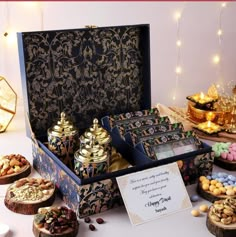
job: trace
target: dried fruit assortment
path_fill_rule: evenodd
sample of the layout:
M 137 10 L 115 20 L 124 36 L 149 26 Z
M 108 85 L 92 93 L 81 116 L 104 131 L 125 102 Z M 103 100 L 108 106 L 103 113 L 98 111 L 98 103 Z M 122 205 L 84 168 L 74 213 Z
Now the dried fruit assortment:
M 95 231 L 96 229 L 95 225 L 91 223 L 92 221 L 93 220 L 89 217 L 85 217 L 84 220 L 85 223 L 89 223 L 89 225 L 88 226 L 91 231 Z M 96 218 L 96 223 L 100 225 L 101 224 L 105 223 L 104 219 L 100 217 L 98 218 Z
M 76 214 L 73 210 L 66 207 L 66 206 L 63 206 L 59 207 L 54 207 L 40 208 L 38 211 L 38 215 L 37 213 L 34 217 L 33 231 L 35 236 L 42 236 L 38 234 L 41 232 L 46 233 L 48 232 L 53 235 L 60 236 L 67 236 L 65 235 L 72 236 L 76 236 L 78 232 L 79 227 L 79 223 L 77 219 Z

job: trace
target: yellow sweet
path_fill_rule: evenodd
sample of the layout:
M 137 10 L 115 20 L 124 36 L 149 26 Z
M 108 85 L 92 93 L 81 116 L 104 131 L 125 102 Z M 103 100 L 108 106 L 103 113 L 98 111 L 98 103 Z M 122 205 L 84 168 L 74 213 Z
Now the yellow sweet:
M 201 205 L 199 208 L 199 210 L 203 212 L 207 212 L 208 210 L 208 206 L 204 204 L 205 205 Z
M 201 176 L 200 175 L 199 180 L 201 183 L 202 181 L 207 179 L 206 176 Z
M 221 194 L 221 190 L 219 188 L 215 188 L 213 191 L 213 194 L 217 196 Z
M 203 184 L 202 185 L 202 189 L 206 191 L 209 190 L 209 184 L 205 183 Z
M 231 196 L 235 195 L 235 193 L 233 189 L 229 189 L 226 191 L 226 195 Z
M 212 180 L 209 182 L 213 185 L 215 185 L 219 182 L 216 180 Z
M 215 186 L 218 188 L 223 187 L 223 184 L 220 182 L 218 182 L 218 184 L 217 182 Z
M 209 184 L 210 182 L 210 180 L 208 179 L 206 179 L 202 181 L 202 184 L 206 184 L 205 183 Z
M 229 185 L 224 187 L 228 190 L 229 189 L 233 189 L 233 186 Z
M 200 212 L 199 211 L 194 209 L 194 210 L 191 211 L 192 216 L 196 217 L 200 215 Z
M 225 194 L 226 192 L 226 188 L 224 187 L 219 187 L 220 190 L 222 194 Z
M 210 184 L 209 189 L 212 193 L 215 188 L 216 190 L 216 186 L 215 185 L 211 185 Z

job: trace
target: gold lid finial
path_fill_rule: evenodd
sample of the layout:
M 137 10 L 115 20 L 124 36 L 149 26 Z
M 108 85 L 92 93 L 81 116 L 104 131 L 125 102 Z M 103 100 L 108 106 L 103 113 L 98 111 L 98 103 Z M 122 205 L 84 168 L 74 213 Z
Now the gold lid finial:
M 86 130 L 84 134 L 80 137 L 80 139 L 82 142 L 83 143 L 89 142 L 90 141 L 92 136 L 94 136 L 94 139 L 96 145 L 97 143 L 101 145 L 106 144 L 111 142 L 111 137 L 109 133 L 104 128 L 100 126 L 97 118 L 95 118 L 91 127 Z
M 55 125 L 50 128 L 49 128 L 48 132 L 54 134 L 52 135 L 61 136 L 67 135 L 66 136 L 75 134 L 76 132 L 77 134 L 77 130 L 74 126 L 67 118 L 65 112 L 61 112 L 60 117 L 60 118 Z

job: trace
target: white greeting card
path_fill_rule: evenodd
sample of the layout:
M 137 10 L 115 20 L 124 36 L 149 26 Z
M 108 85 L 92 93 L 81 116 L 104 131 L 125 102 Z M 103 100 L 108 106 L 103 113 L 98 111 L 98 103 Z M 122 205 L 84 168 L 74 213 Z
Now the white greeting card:
M 123 176 L 117 178 L 118 185 L 127 211 L 131 222 L 134 225 L 138 225 L 154 219 L 174 213 L 192 207 L 190 199 L 180 173 L 177 162 L 161 166 L 146 170 L 130 174 Z

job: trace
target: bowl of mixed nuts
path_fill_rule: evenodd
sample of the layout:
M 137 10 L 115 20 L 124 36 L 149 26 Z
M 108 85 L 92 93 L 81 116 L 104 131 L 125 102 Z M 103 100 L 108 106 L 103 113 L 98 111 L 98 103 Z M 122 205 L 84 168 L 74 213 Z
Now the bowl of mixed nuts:
M 0 184 L 7 184 L 12 183 L 16 180 L 26 177 L 31 173 L 31 166 L 28 160 L 23 156 L 19 154 L 12 154 L 8 155 L 0 156 Z

